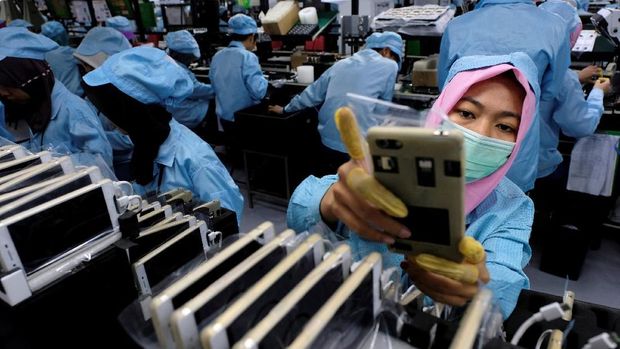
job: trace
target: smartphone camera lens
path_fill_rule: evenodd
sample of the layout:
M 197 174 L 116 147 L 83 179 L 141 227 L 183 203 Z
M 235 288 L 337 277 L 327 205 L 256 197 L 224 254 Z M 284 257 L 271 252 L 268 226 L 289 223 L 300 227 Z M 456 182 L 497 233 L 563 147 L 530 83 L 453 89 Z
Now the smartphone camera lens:
M 380 140 L 376 140 L 376 144 L 379 148 L 386 149 L 399 149 L 403 147 L 403 145 L 401 141 L 390 139 L 378 139 Z

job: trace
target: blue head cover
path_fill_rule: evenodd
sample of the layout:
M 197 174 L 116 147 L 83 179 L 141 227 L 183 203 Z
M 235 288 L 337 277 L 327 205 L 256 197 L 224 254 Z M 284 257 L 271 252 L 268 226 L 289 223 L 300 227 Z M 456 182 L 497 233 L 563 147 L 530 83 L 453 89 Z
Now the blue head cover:
M 253 34 L 257 32 L 257 26 L 256 21 L 252 18 L 246 15 L 241 14 L 237 14 L 229 19 L 228 24 L 230 32 L 236 34 L 242 35 L 246 35 Z
M 45 59 L 45 54 L 50 51 L 58 48 L 58 44 L 43 35 L 36 34 L 31 32 L 27 29 L 22 27 L 8 27 L 0 30 L 0 41 L 3 45 L 0 45 L 0 60 L 1 60 L 7 57 L 24 58 L 43 60 Z
M 66 30 L 60 22 L 56 21 L 48 21 L 41 26 L 41 34 L 53 40 L 62 46 L 68 46 L 68 35 Z
M 132 47 L 126 37 L 117 30 L 105 27 L 95 27 L 88 32 L 76 50 L 74 54 L 79 59 L 96 68 L 102 64 L 108 57 L 117 53 L 131 48 Z
M 366 48 L 376 49 L 389 48 L 394 54 L 398 55 L 400 62 L 402 62 L 404 53 L 403 50 L 403 43 L 402 39 L 400 35 L 394 32 L 385 32 L 381 33 L 374 33 L 366 39 Z M 400 63 L 399 66 L 400 69 Z
M 144 104 L 155 104 L 166 105 L 174 100 L 187 98 L 193 91 L 193 82 L 186 72 L 171 58 L 162 50 L 149 47 L 136 47 L 122 52 L 110 57 L 98 68 L 84 76 L 83 81 L 91 86 L 98 86 L 110 83 L 124 93 Z
M 581 28 L 582 23 L 577 13 L 577 9 L 573 6 L 567 2 L 563 0 L 548 0 L 539 6 L 539 8 L 552 13 L 560 17 L 567 26 L 567 32 L 572 33 Z
M 192 35 L 186 30 L 181 30 L 167 34 L 166 38 L 166 42 L 169 49 L 176 52 L 184 54 L 192 55 L 196 58 L 200 58 L 200 50 L 198 44 Z
M 105 23 L 107 27 L 115 29 L 120 32 L 126 37 L 130 40 L 136 36 L 133 33 L 134 29 L 132 24 L 126 17 L 122 16 L 115 16 L 107 19 Z
M 19 27 L 26 28 L 34 26 L 29 22 L 25 20 L 21 19 L 14 19 L 6 26 L 9 27 Z

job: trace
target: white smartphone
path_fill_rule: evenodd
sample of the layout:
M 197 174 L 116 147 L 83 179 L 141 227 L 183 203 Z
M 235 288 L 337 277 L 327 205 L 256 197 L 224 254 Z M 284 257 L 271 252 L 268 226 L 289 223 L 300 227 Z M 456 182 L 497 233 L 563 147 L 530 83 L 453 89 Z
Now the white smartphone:
M 178 348 L 200 348 L 199 332 L 206 322 L 218 315 L 220 311 L 233 301 L 238 296 L 252 285 L 282 260 L 293 250 L 292 241 L 295 236 L 295 231 L 287 230 L 277 236 L 270 242 L 254 253 L 188 302 L 174 312 L 171 317 L 172 331 Z
M 194 216 L 184 215 L 180 212 L 173 212 L 173 214 L 169 217 L 168 217 L 161 221 L 156 224 L 155 226 L 151 227 L 152 228 L 154 228 L 160 225 L 162 225 L 174 222 L 179 220 L 183 218 L 192 217 Z M 146 230 L 149 230 L 150 228 L 149 229 Z
M 96 183 L 104 178 L 103 177 L 98 167 L 94 166 L 78 170 L 77 172 L 57 177 L 44 181 L 16 190 L 4 194 L 0 194 L 0 205 L 5 205 L 29 194 L 56 184 L 61 182 L 80 181 L 80 178 L 85 177 L 91 182 L 84 185 Z
M 381 255 L 374 251 L 364 259 L 342 285 L 309 321 L 301 332 L 288 348 L 294 349 L 309 348 L 323 348 L 333 346 L 336 342 L 339 348 L 354 348 L 358 347 L 373 324 L 381 306 L 380 282 L 382 263 Z
M 17 145 L 9 145 L 0 147 L 0 163 L 14 160 L 19 159 L 26 156 L 30 154 L 24 147 Z
M 465 232 L 464 201 L 464 158 L 463 135 L 458 131 L 444 131 L 413 127 L 370 127 L 367 138 L 373 161 L 375 178 L 402 200 L 407 206 L 409 212 L 408 216 L 399 220 L 413 232 L 409 239 L 397 239 L 390 249 L 396 252 L 408 254 L 428 253 L 458 262 L 462 261 L 462 256 L 458 249 L 458 245 Z
M 45 284 L 33 282 L 35 272 L 43 280 L 47 281 L 63 276 L 59 272 L 49 269 L 53 263 L 67 258 L 71 259 L 74 254 L 81 250 L 87 249 L 96 244 L 105 237 L 118 231 L 118 214 L 116 210 L 114 194 L 114 186 L 110 180 L 103 180 L 98 183 L 90 185 L 56 198 L 45 203 L 14 215 L 0 221 L 0 265 L 3 271 L 9 271 L 16 268 L 22 269 L 29 278 L 30 287 L 34 291 Z M 119 239 L 121 234 L 114 234 L 116 239 L 112 243 Z
M 201 332 L 202 347 L 212 349 L 228 349 L 245 335 L 247 331 L 260 321 L 278 302 L 321 262 L 325 251 L 323 240 L 319 234 L 311 235 L 283 260 L 255 284 L 236 301 L 214 320 L 209 323 Z
M 348 245 L 344 244 L 339 246 L 328 254 L 324 260 L 314 269 L 292 290 L 255 326 L 238 341 L 233 347 L 234 349 L 285 348 L 295 339 L 307 322 L 344 282 L 349 275 L 351 264 L 351 251 Z
M 6 176 L 32 166 L 48 162 L 52 160 L 51 153 L 45 151 L 30 155 L 10 161 L 0 163 L 0 177 Z
M 185 218 L 181 218 L 178 220 L 170 222 L 166 224 L 158 224 L 139 233 L 139 235 L 131 240 L 134 244 L 126 249 L 130 263 L 134 263 L 167 241 L 197 224 L 196 218 L 192 216 L 188 216 Z M 178 213 L 180 217 L 182 214 Z
M 160 345 L 165 348 L 171 348 L 175 347 L 170 324 L 170 319 L 174 310 L 179 308 L 203 290 L 207 288 L 225 274 L 258 250 L 263 244 L 273 240 L 275 233 L 273 222 L 264 222 L 256 228 L 245 234 L 201 265 L 177 281 L 154 297 L 150 307 L 153 324 Z
M 140 212 L 138 215 L 138 225 L 141 230 L 146 229 L 157 224 L 158 223 L 164 220 L 172 215 L 172 207 L 169 205 L 165 205 L 159 209 L 155 209 L 146 213 Z
M 19 189 L 46 180 L 63 175 L 75 172 L 75 167 L 74 167 L 70 157 L 65 156 L 46 163 L 27 168 L 9 175 L 0 178 L 0 194 Z
M 144 215 L 149 213 L 157 209 L 160 209 L 161 207 L 161 203 L 157 201 L 154 201 L 150 203 L 148 201 L 144 200 L 143 199 L 142 209 L 140 212 L 140 214 Z
M 206 236 L 207 232 L 206 222 L 202 221 L 198 221 L 195 226 L 190 227 L 161 245 L 141 258 L 132 265 L 132 269 L 134 273 L 135 279 L 141 295 L 152 295 L 152 288 L 174 272 L 199 256 L 206 258 L 206 253 L 209 249 Z

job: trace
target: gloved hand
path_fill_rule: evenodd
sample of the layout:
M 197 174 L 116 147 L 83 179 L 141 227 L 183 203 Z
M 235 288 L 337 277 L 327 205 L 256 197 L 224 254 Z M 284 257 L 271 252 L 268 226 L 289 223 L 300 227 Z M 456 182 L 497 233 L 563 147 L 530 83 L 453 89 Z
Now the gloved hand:
M 367 163 L 368 146 L 365 140 L 361 136 L 354 113 L 350 108 L 344 107 L 338 109 L 335 114 L 335 122 L 343 142 L 355 166 L 348 164 L 343 165 L 339 170 L 340 179 L 344 179 L 347 187 L 355 194 L 365 199 L 375 207 L 393 217 L 406 217 L 408 213 L 406 205 L 397 197 L 377 181 L 369 172 L 369 167 Z M 464 237 L 458 246 L 465 259 L 465 263 L 457 263 L 427 254 L 408 257 L 415 260 L 415 264 L 429 272 L 438 274 L 464 283 L 475 283 L 481 274 L 479 269 L 484 267 L 485 253 L 481 243 L 470 237 Z M 403 232 L 395 228 L 391 230 L 384 229 L 387 233 L 392 232 L 391 236 L 400 236 L 398 232 Z M 361 236 L 368 238 L 377 237 L 376 231 L 370 236 Z M 387 242 L 385 238 L 375 240 Z M 357 228 L 348 226 L 359 233 Z M 347 189 L 340 189 L 343 193 Z
M 611 85 L 610 80 L 609 78 L 598 78 L 594 84 L 594 88 L 598 88 L 602 90 L 605 93 L 609 93 L 611 89 Z

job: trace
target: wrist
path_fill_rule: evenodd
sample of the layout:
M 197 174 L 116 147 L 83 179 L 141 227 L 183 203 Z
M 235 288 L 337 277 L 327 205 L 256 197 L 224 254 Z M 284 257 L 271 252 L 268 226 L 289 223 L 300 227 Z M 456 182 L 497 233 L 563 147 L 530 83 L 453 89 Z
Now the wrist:
M 333 230 L 337 224 L 339 220 L 335 215 L 332 210 L 334 199 L 333 195 L 331 191 L 331 186 L 320 201 L 319 210 L 321 220 Z

